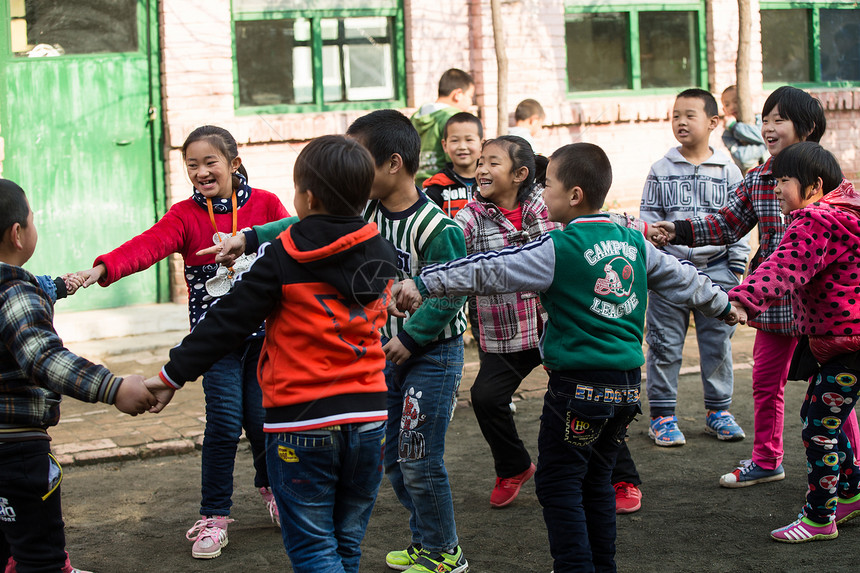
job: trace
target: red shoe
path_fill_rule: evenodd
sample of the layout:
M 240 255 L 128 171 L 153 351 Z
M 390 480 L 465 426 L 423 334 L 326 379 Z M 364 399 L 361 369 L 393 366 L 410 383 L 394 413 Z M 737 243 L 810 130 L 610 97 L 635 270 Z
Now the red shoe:
M 628 482 L 619 482 L 613 485 L 615 492 L 616 514 L 626 514 L 638 511 L 641 507 L 641 502 L 642 494 L 638 487 Z
M 492 492 L 490 502 L 491 506 L 495 508 L 500 508 L 509 505 L 517 496 L 523 484 L 533 476 L 536 470 L 536 467 L 532 462 L 528 469 L 521 473 L 509 478 L 497 478 L 496 483 Z

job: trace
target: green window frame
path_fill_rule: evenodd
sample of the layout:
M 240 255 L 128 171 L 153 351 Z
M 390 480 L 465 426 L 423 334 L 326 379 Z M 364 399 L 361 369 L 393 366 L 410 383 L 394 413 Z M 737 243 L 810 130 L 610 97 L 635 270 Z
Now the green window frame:
M 571 85 L 571 71 L 569 57 L 566 66 L 567 93 L 569 98 L 602 97 L 609 95 L 641 95 L 675 93 L 682 89 L 693 87 L 707 88 L 707 49 L 705 0 L 664 0 L 660 2 L 648 2 L 632 3 L 628 0 L 590 0 L 586 1 L 566 0 L 565 5 L 566 45 L 568 41 L 568 25 L 584 15 L 616 14 L 620 16 L 619 21 L 624 21 L 626 29 L 622 36 L 625 73 L 624 86 L 578 89 L 576 85 Z M 663 86 L 649 85 L 646 57 L 642 52 L 641 43 L 649 38 L 650 28 L 642 29 L 640 25 L 643 14 L 647 19 L 661 13 L 674 14 L 692 13 L 693 25 L 689 33 L 692 53 L 697 61 L 692 63 L 689 72 L 693 82 L 686 82 L 681 85 Z M 646 75 L 643 83 L 643 70 Z
M 237 115 L 317 112 L 351 110 L 380 109 L 405 106 L 405 48 L 403 0 L 352 0 L 336 2 L 332 0 L 318 0 L 313 3 L 295 0 L 232 0 L 234 105 Z M 302 31 L 301 46 L 303 55 L 309 55 L 301 64 L 305 73 L 310 77 L 310 83 L 303 86 L 302 101 L 295 103 L 252 103 L 245 95 L 244 102 L 240 76 L 241 46 L 237 46 L 242 29 L 280 20 L 286 27 L 300 22 Z M 350 90 L 348 77 L 358 77 L 349 73 L 350 61 L 348 51 L 363 46 L 377 47 L 382 44 L 390 50 L 390 88 L 391 97 L 361 99 L 369 92 L 358 87 Z M 368 34 L 351 26 L 361 18 L 374 19 L 376 24 L 384 20 L 385 34 L 381 36 Z M 338 66 L 340 98 L 334 100 L 332 96 L 331 74 L 325 76 L 324 63 L 324 50 L 328 51 L 328 70 L 334 63 Z M 255 51 L 252 57 L 257 58 L 266 56 Z M 350 93 L 358 94 L 350 99 Z
M 764 87 L 770 89 L 787 84 L 799 87 L 849 87 L 860 86 L 860 29 L 855 28 L 856 33 L 840 34 L 840 40 L 853 42 L 852 49 L 847 50 L 842 46 L 832 50 L 830 43 L 834 38 L 822 29 L 822 21 L 827 22 L 829 14 L 822 12 L 837 10 L 855 11 L 850 14 L 860 22 L 860 8 L 857 1 L 828 0 L 824 1 L 809 0 L 804 2 L 761 2 L 760 7 L 762 19 L 762 39 Z M 802 11 L 805 18 L 806 36 L 800 46 L 801 51 L 805 51 L 806 63 L 804 71 L 807 77 L 801 80 L 779 78 L 768 70 L 782 69 L 788 57 L 783 48 L 783 54 L 773 54 L 769 46 L 774 45 L 774 51 L 779 50 L 781 38 L 775 38 L 771 44 L 768 37 L 768 13 L 784 10 Z M 849 63 L 848 68 L 857 71 L 856 79 L 848 80 L 839 80 L 825 79 L 827 60 L 833 53 L 842 57 L 853 55 L 856 63 Z M 774 23 L 774 35 L 780 33 L 785 37 L 785 28 L 778 29 Z M 775 61 L 780 55 L 782 61 Z

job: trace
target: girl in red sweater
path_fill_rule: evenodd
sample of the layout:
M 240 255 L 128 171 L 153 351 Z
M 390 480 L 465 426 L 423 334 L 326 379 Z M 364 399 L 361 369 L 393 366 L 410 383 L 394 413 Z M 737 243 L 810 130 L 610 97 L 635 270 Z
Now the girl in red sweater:
M 194 130 L 182 145 L 182 154 L 193 189 L 192 196 L 174 205 L 155 225 L 112 251 L 97 258 L 92 269 L 80 272 L 85 287 L 97 282 L 105 287 L 123 277 L 145 269 L 173 253 L 180 253 L 184 259 L 191 329 L 218 297 L 230 291 L 233 279 L 249 267 L 254 255 L 238 260 L 229 268 L 216 264 L 213 255 L 197 255 L 199 251 L 243 230 L 289 216 L 286 209 L 273 193 L 249 187 L 235 139 L 221 127 L 203 126 Z M 192 557 L 202 559 L 218 557 L 228 542 L 227 532 L 233 488 L 233 472 L 238 443 L 243 427 L 251 445 L 256 473 L 254 481 L 275 521 L 279 519 L 266 468 L 262 397 L 256 374 L 265 327 L 262 326 L 238 348 L 214 365 L 203 377 L 206 406 L 206 421 L 202 452 L 201 517 L 187 533 L 187 538 L 193 541 Z

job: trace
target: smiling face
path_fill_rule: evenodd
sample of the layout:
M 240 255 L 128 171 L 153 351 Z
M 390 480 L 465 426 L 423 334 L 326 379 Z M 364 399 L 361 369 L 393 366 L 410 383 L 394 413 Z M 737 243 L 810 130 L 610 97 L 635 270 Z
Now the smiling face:
M 188 176 L 195 188 L 207 198 L 230 198 L 233 192 L 232 175 L 241 164 L 241 159 L 237 157 L 231 162 L 216 148 L 207 139 L 201 139 L 188 145 L 185 154 L 185 159 Z
M 686 147 L 693 147 L 708 140 L 711 131 L 716 125 L 716 117 L 709 117 L 705 110 L 705 104 L 702 99 L 694 97 L 680 97 L 675 100 L 672 119 L 673 132 L 677 141 Z
M 512 160 L 507 149 L 501 145 L 494 143 L 490 143 L 484 146 L 479 159 L 476 174 L 476 180 L 483 198 L 496 204 L 507 203 L 516 198 L 520 184 L 524 179 L 514 169 Z
M 774 192 L 778 200 L 781 212 L 786 215 L 798 209 L 803 208 L 812 203 L 818 200 L 822 197 L 821 187 L 819 184 L 806 186 L 808 187 L 803 188 L 799 180 L 794 177 L 783 176 L 777 179 L 777 183 Z
M 481 152 L 481 140 L 478 130 L 478 126 L 471 122 L 450 123 L 447 127 L 447 138 L 442 140 L 442 148 L 450 157 L 457 173 L 464 174 L 473 171 Z
M 772 156 L 776 156 L 780 151 L 793 144 L 804 140 L 797 134 L 793 122 L 782 117 L 779 112 L 779 107 L 777 104 L 767 115 L 762 118 L 762 136 L 765 141 L 768 151 Z

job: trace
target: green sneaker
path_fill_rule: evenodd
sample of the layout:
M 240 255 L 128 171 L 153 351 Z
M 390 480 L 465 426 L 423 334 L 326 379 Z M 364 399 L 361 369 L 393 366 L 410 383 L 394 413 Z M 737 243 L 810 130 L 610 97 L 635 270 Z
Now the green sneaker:
M 461 547 L 457 546 L 455 552 L 451 554 L 447 553 L 432 553 L 425 551 L 421 551 L 417 556 L 414 563 L 410 568 L 405 570 L 408 573 L 464 573 L 469 570 L 468 563 L 463 554 Z
M 418 556 L 422 553 L 422 549 L 421 545 L 410 544 L 408 548 L 404 550 L 394 551 L 389 552 L 386 556 L 386 565 L 390 568 L 395 570 L 404 571 L 410 568 L 415 563 Z

